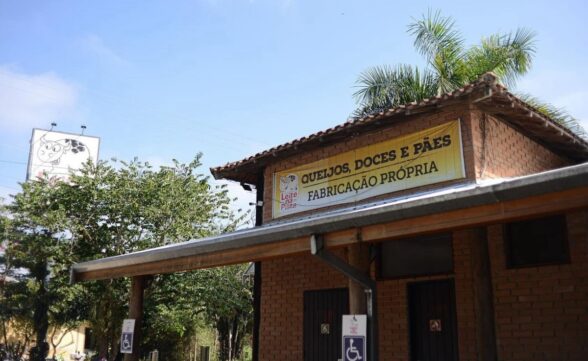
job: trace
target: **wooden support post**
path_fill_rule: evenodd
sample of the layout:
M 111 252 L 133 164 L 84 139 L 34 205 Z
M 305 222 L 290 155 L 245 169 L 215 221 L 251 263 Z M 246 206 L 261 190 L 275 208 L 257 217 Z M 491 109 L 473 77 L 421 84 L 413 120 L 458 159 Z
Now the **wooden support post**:
M 348 262 L 350 266 L 364 273 L 369 276 L 370 261 L 369 258 L 369 244 L 362 242 L 358 242 L 349 246 L 347 250 L 348 252 Z M 367 314 L 367 305 L 365 289 L 362 285 L 351 279 L 349 279 L 349 308 L 350 314 Z
M 253 323 L 252 346 L 252 361 L 259 361 L 259 343 L 260 333 L 261 311 L 261 300 L 262 294 L 261 290 L 262 276 L 262 262 L 256 261 L 254 267 L 253 305 Z M 264 195 L 265 167 L 258 172 L 256 187 L 256 198 L 257 206 L 256 204 L 255 225 L 257 227 L 263 225 L 263 207 Z
M 377 292 L 376 282 L 370 277 L 369 273 L 370 257 L 368 244 L 358 244 L 359 249 L 348 248 L 348 263 L 342 259 L 324 248 L 324 239 L 322 235 L 312 235 L 310 238 L 310 244 L 311 254 L 322 259 L 322 260 L 358 283 L 357 285 L 350 284 L 351 287 L 360 286 L 363 296 L 362 298 L 356 288 L 349 297 L 352 305 L 350 309 L 352 314 L 356 314 L 363 313 L 360 308 L 362 302 L 365 302 L 365 306 L 368 324 L 367 336 L 368 352 L 368 361 L 379 361 L 378 323 Z M 353 267 L 351 263 L 366 267 L 367 271 Z M 361 256 L 365 254 L 366 257 Z
M 474 289 L 474 304 L 476 312 L 476 336 L 478 347 L 479 361 L 497 361 L 497 349 L 495 329 L 495 318 L 493 300 L 491 269 L 488 246 L 487 234 L 485 228 L 475 228 L 463 232 L 470 232 L 472 264 L 473 281 Z
M 253 297 L 253 323 L 252 346 L 252 361 L 259 361 L 259 340 L 260 332 L 261 310 L 261 303 L 262 269 L 262 262 L 255 262 L 254 270 L 255 272 L 254 276 Z
M 133 276 L 131 282 L 131 289 L 129 305 L 129 319 L 135 319 L 135 324 L 133 342 L 133 350 L 132 354 L 124 354 L 124 361 L 139 361 L 140 357 L 140 345 L 142 337 L 141 332 L 143 313 L 143 296 L 147 276 Z

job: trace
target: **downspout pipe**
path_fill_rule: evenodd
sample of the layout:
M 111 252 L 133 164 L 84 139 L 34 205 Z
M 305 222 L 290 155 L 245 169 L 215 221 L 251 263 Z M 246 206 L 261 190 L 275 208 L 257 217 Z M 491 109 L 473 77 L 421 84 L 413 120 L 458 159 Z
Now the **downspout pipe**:
M 326 263 L 361 285 L 365 291 L 367 299 L 368 342 L 368 361 L 378 361 L 378 320 L 376 282 L 368 276 L 345 262 L 334 254 L 328 251 L 324 246 L 324 239 L 322 235 L 314 234 L 310 238 L 310 246 L 312 255 L 319 258 Z

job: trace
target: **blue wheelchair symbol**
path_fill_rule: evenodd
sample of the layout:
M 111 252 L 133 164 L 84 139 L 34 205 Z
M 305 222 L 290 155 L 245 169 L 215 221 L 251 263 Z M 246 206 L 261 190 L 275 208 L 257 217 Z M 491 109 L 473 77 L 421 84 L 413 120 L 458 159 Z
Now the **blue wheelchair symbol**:
M 344 336 L 344 361 L 360 361 L 365 360 L 365 337 L 359 336 Z

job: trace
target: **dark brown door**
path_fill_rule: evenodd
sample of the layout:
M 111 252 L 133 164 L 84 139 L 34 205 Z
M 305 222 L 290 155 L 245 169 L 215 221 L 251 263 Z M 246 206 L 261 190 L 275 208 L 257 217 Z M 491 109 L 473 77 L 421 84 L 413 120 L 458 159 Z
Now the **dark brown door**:
M 411 361 L 457 361 L 458 357 L 455 300 L 453 280 L 435 281 L 408 284 L 410 332 Z
M 304 292 L 304 333 L 303 337 L 304 357 L 304 361 L 337 361 L 341 356 L 342 315 L 348 313 L 348 289 L 329 289 L 325 290 L 308 291 Z

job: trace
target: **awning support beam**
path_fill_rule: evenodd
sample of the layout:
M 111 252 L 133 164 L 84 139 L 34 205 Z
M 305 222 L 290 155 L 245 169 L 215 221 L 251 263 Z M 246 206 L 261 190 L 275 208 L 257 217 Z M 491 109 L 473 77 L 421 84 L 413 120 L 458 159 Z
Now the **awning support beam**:
M 348 264 L 334 254 L 328 251 L 324 246 L 324 239 L 322 235 L 313 234 L 310 238 L 310 242 L 311 254 L 319 258 L 328 264 L 364 287 L 366 293 L 367 301 L 368 340 L 368 361 L 378 361 L 378 340 L 377 303 L 376 282 L 367 275 Z

